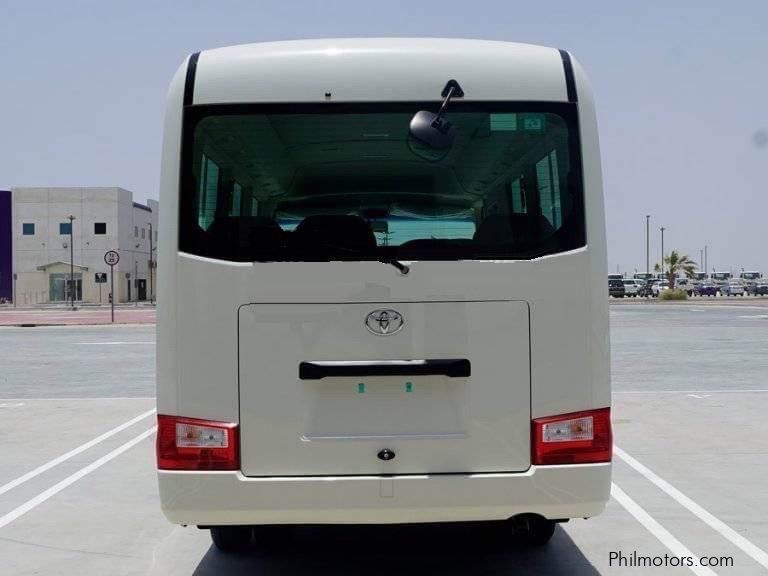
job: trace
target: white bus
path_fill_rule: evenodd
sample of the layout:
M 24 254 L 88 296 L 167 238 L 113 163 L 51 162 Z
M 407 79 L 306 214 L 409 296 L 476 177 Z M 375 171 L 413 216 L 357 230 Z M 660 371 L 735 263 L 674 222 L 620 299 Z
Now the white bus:
M 209 528 L 218 548 L 234 552 L 254 544 L 270 525 L 505 521 L 521 541 L 537 545 L 549 540 L 556 522 L 599 515 L 609 497 L 612 455 L 605 236 L 600 161 L 593 99 L 582 69 L 564 50 L 510 43 L 435 39 L 345 39 L 266 43 L 211 50 L 191 56 L 174 77 L 169 91 L 162 160 L 157 382 L 158 431 L 157 460 L 162 509 L 170 522 Z

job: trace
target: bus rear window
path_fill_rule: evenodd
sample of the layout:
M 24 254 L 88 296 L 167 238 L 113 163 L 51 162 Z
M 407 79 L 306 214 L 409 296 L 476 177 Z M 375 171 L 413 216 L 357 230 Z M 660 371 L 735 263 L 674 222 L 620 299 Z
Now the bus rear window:
M 526 259 L 576 248 L 585 244 L 579 149 L 574 106 L 566 104 L 483 104 L 463 102 L 453 104 L 447 116 L 458 130 L 452 147 L 444 152 L 427 149 L 409 135 L 409 121 L 417 110 L 434 108 L 436 104 L 195 106 L 186 111 L 182 161 L 180 249 L 185 252 L 232 261 L 375 260 L 385 258 L 412 260 Z

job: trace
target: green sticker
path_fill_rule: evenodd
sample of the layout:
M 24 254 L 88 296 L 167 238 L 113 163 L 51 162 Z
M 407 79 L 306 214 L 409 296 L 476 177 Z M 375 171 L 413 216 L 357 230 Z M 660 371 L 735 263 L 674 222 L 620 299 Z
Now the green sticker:
M 413 390 L 413 385 L 411 381 L 405 383 L 405 390 L 407 393 L 411 393 Z
M 522 128 L 524 131 L 535 132 L 543 132 L 546 128 L 546 120 L 544 114 L 532 113 L 522 114 Z
M 363 383 L 358 383 L 358 393 L 364 393 L 365 391 L 365 384 Z
M 517 131 L 517 114 L 511 113 L 497 113 L 495 114 L 490 114 L 490 127 L 491 131 Z

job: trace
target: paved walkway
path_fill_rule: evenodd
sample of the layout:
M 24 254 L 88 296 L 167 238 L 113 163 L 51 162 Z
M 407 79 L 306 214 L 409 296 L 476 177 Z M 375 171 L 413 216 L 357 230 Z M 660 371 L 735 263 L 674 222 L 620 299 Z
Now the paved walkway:
M 64 308 L 29 309 L 15 308 L 0 309 L 0 326 L 36 326 L 59 325 L 98 325 L 111 323 L 110 307 L 89 307 L 75 310 Z M 156 320 L 156 312 L 154 308 L 146 307 L 116 307 L 114 322 L 121 324 L 154 324 Z

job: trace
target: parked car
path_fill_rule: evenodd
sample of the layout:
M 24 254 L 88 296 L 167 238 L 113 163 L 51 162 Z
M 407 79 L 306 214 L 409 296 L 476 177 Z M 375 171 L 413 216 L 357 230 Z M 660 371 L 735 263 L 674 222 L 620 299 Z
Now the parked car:
M 695 292 L 695 288 L 698 283 L 696 280 L 687 278 L 681 278 L 676 281 L 675 287 L 686 292 L 688 296 L 692 296 Z
M 643 291 L 645 296 L 655 297 L 656 293 L 655 294 L 654 286 L 660 282 L 660 280 L 654 279 L 649 279 L 645 284 Z
M 724 296 L 743 296 L 747 295 L 747 287 L 744 281 L 740 279 L 732 279 L 727 282 L 722 284 L 720 288 L 721 294 Z
M 750 295 L 758 296 L 759 295 L 768 295 L 768 280 L 759 279 L 760 280 L 750 283 L 747 290 Z
M 660 294 L 662 292 L 669 289 L 669 282 L 666 280 L 655 281 L 651 287 L 652 295 L 657 298 Z
M 609 292 L 609 296 L 620 298 L 624 297 L 626 293 L 623 279 L 610 278 L 608 281 Z
M 653 280 L 643 281 L 645 280 L 637 280 L 640 284 L 637 295 L 639 297 L 652 297 L 653 295 L 652 290 L 652 286 L 654 282 Z
M 704 296 L 713 297 L 718 295 L 719 289 L 718 285 L 715 283 L 709 280 L 700 282 L 694 289 L 694 294 L 698 296 Z
M 625 292 L 626 297 L 634 297 L 638 296 L 640 290 L 644 282 L 636 279 L 624 279 L 623 281 Z

